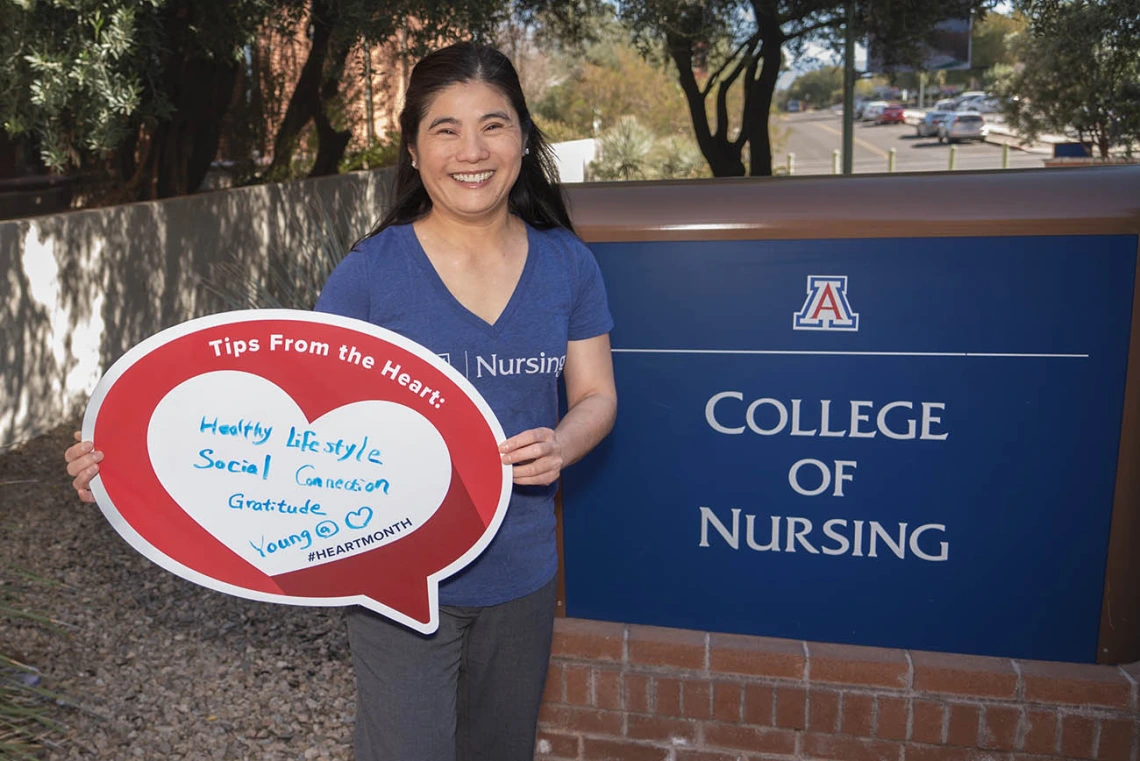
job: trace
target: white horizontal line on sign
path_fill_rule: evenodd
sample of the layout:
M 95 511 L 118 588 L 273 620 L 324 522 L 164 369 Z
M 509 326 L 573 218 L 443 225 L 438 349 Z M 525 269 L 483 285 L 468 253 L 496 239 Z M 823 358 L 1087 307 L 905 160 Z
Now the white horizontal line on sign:
M 828 351 L 806 350 L 745 350 L 723 349 L 657 349 L 613 348 L 612 353 L 647 354 L 708 354 L 731 355 L 808 355 L 831 356 L 889 356 L 912 357 L 978 357 L 1001 358 L 1073 358 L 1088 359 L 1090 354 L 1042 353 L 1001 353 L 979 352 L 917 352 L 895 351 Z

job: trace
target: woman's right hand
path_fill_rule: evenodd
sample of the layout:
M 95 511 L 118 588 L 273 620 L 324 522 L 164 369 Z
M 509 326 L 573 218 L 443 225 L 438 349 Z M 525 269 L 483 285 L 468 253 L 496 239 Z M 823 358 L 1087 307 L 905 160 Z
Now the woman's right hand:
M 81 433 L 77 431 L 74 436 L 78 443 L 68 448 L 64 454 L 67 465 L 67 473 L 74 478 L 73 485 L 82 501 L 90 503 L 96 502 L 94 496 L 89 487 L 91 479 L 100 472 L 98 464 L 103 458 L 103 452 L 95 450 L 92 442 L 81 440 Z

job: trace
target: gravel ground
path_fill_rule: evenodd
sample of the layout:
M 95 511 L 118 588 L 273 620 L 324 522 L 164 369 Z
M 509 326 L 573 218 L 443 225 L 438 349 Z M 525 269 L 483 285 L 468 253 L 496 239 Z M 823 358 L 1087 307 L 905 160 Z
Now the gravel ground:
M 67 724 L 67 737 L 46 755 L 46 759 L 149 759 L 199 761 L 218 759 L 350 759 L 354 703 L 354 683 L 341 610 L 304 608 L 246 601 L 194 585 L 152 564 L 117 535 L 96 507 L 78 502 L 65 471 L 61 452 L 71 443 L 73 423 L 0 455 L 0 580 L 25 609 L 50 616 L 66 625 L 63 632 L 0 618 L 0 652 L 42 671 L 44 686 L 74 698 L 76 706 L 61 708 L 59 718 Z M 25 581 L 24 573 L 55 582 L 57 586 Z

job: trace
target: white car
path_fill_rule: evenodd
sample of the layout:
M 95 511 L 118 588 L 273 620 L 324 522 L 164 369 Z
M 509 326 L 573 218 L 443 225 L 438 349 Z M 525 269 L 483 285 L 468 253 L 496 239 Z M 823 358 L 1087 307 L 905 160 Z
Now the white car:
M 1001 106 L 1001 102 L 998 98 L 990 97 L 972 99 L 966 103 L 960 110 L 968 112 L 987 113 L 994 113 L 1000 110 Z
M 960 112 L 947 115 L 938 125 L 938 141 L 951 143 L 961 140 L 972 140 L 983 141 L 985 137 L 985 122 L 982 116 L 976 113 L 969 113 Z
M 953 112 L 932 110 L 926 112 L 925 117 L 916 125 L 916 135 L 919 137 L 930 137 L 938 135 L 940 123 L 953 113 Z
M 861 113 L 861 119 L 864 121 L 872 121 L 876 120 L 883 110 L 890 104 L 886 101 L 872 101 L 865 104 Z

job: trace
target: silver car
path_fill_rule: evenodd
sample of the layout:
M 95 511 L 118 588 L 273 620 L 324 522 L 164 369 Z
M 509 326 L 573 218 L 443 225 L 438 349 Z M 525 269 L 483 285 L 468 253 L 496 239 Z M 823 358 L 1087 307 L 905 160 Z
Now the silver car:
M 985 123 L 983 117 L 976 113 L 963 113 L 959 112 L 950 114 L 938 125 L 938 136 L 939 142 L 947 142 L 951 143 L 961 140 L 975 140 L 982 141 L 985 137 Z
M 944 111 L 928 111 L 922 120 L 917 123 L 916 130 L 917 137 L 930 137 L 938 135 L 940 123 L 951 113 Z

